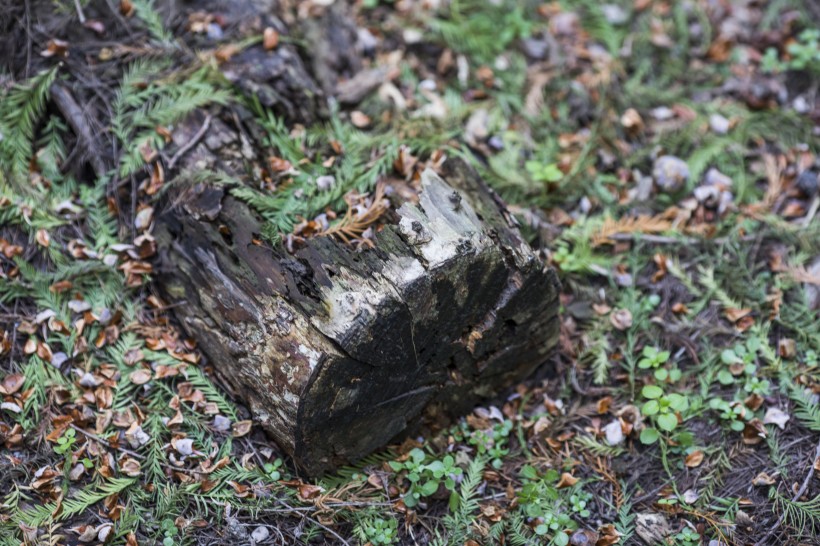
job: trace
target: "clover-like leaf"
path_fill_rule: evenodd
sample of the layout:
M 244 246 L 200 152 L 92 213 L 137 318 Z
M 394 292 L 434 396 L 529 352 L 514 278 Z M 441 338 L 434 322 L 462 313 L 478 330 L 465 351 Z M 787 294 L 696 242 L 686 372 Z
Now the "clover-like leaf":
M 670 407 L 677 411 L 681 412 L 687 410 L 689 405 L 688 400 L 685 396 L 675 393 L 671 393 L 668 397 Z
M 663 394 L 663 390 L 659 387 L 655 385 L 645 385 L 642 390 L 642 394 L 645 398 L 652 399 L 656 399 L 660 398 Z
M 657 416 L 657 423 L 660 428 L 665 431 L 670 432 L 676 428 L 678 424 L 678 420 L 675 414 L 671 413 L 665 413 Z
M 644 444 L 649 445 L 657 442 L 660 437 L 658 430 L 654 428 L 649 427 L 642 430 L 640 437 L 640 441 Z
M 730 349 L 725 349 L 721 354 L 721 361 L 726 364 L 741 363 L 744 361 L 738 356 L 734 350 Z
M 660 403 L 656 400 L 650 400 L 643 405 L 641 409 L 641 413 L 645 416 L 650 416 L 654 415 L 658 413 L 660 409 Z

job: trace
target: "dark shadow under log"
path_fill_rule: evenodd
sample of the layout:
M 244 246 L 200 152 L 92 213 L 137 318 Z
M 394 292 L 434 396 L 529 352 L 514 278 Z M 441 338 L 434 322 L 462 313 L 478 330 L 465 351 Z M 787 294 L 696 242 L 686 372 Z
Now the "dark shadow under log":
M 256 419 L 308 474 L 318 474 L 362 457 L 386 443 L 426 416 L 456 416 L 533 372 L 546 359 L 558 336 L 558 282 L 554 271 L 544 265 L 519 234 L 499 200 L 464 162 L 452 159 L 445 162 L 440 176 L 430 170 L 424 172 L 419 205 L 405 203 L 397 212 L 396 221 L 376 234 L 376 249 L 359 252 L 330 238 L 314 238 L 293 255 L 258 244 L 261 222 L 246 206 L 219 187 L 196 186 L 185 196 L 184 204 L 162 215 L 157 236 L 164 253 L 165 273 L 160 283 L 169 299 L 186 301 L 174 309 L 185 329 L 196 338 L 219 372 L 248 403 Z

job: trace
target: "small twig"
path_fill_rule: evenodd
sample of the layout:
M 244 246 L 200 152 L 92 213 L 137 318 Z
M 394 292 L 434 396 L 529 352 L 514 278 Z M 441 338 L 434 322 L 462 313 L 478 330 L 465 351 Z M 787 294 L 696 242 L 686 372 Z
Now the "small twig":
M 804 229 L 809 227 L 809 226 L 820 208 L 820 195 L 816 195 L 811 204 L 808 212 L 802 220 L 802 226 Z
M 85 24 L 86 23 L 86 19 L 80 0 L 74 0 L 75 6 L 78 16 L 79 20 L 81 24 Z
M 167 166 L 169 171 L 173 169 L 177 162 L 189 151 L 196 146 L 203 137 L 208 129 L 212 120 L 212 116 L 208 113 L 201 127 L 193 137 L 175 153 L 173 157 L 169 161 Z
M 51 88 L 51 96 L 60 111 L 66 119 L 76 135 L 83 152 L 82 156 L 87 159 L 97 177 L 103 177 L 108 170 L 103 160 L 90 126 L 89 125 L 84 111 L 78 104 L 68 89 L 62 85 L 54 84 Z
M 89 438 L 101 443 L 110 449 L 115 449 L 140 460 L 145 460 L 145 456 L 125 448 L 119 447 L 115 447 L 109 442 L 103 438 L 95 434 L 88 432 L 72 423 L 69 425 L 71 428 Z
M 340 502 L 338 503 L 327 503 L 323 506 L 328 509 L 337 508 L 360 507 L 388 507 L 393 506 L 394 502 Z M 275 514 L 280 513 L 312 512 L 320 510 L 320 508 L 316 506 L 294 506 L 284 505 L 288 508 L 261 508 L 257 511 L 261 513 Z
M 343 544 L 347 546 L 351 544 L 342 537 L 337 533 L 328 527 L 324 525 L 315 519 L 303 513 L 298 514 L 303 518 L 318 526 L 329 533 Z M 286 503 L 284 501 L 280 501 L 282 505 L 283 505 L 290 510 L 299 513 Z
M 616 241 L 630 241 L 637 240 L 657 244 L 695 244 L 703 241 L 687 237 L 676 237 L 664 236 L 642 233 L 615 233 L 606 237 Z
M 792 502 L 796 502 L 805 492 L 815 473 L 815 462 L 820 456 L 820 441 L 818 441 L 814 456 L 810 462 L 809 460 L 809 470 L 799 489 L 792 498 Z M 768 539 L 778 530 L 785 520 L 785 512 L 780 515 L 780 516 L 775 524 L 766 534 L 762 539 L 756 542 L 754 546 L 762 546 L 768 543 Z

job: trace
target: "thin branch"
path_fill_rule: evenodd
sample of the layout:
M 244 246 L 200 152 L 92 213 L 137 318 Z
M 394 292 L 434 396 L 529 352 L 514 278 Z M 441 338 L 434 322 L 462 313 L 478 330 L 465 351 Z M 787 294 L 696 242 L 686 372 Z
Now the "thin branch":
M 79 20 L 81 24 L 85 24 L 86 23 L 86 19 L 80 0 L 74 0 L 75 6 Z
M 809 470 L 799 489 L 792 498 L 792 502 L 796 502 L 805 492 L 815 473 L 815 462 L 820 456 L 820 441 L 818 441 L 813 459 L 809 462 Z M 762 539 L 756 542 L 754 546 L 763 546 L 768 543 L 768 539 L 778 530 L 785 520 L 785 512 L 780 515 L 780 516 L 775 524 L 766 534 Z
M 212 120 L 212 116 L 208 113 L 201 127 L 197 132 L 186 144 L 182 146 L 168 162 L 168 171 L 172 170 L 178 161 L 189 151 L 197 145 L 204 136 L 208 129 Z

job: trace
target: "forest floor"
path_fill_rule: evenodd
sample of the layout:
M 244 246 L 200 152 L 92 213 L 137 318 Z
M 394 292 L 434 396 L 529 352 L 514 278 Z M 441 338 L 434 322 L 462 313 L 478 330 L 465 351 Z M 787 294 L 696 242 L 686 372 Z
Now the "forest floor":
M 0 544 L 331 544 L 780 545 L 818 544 L 820 533 L 820 158 L 820 16 L 813 2 L 688 0 L 565 0 L 547 3 L 508 0 L 362 1 L 354 8 L 361 68 L 383 70 L 375 85 L 359 79 L 319 123 L 286 126 L 277 112 L 248 97 L 248 86 L 225 77 L 232 59 L 288 46 L 309 54 L 311 42 L 205 0 L 175 10 L 176 1 L 29 1 L 1 5 L 0 146 Z M 268 221 L 267 242 L 287 245 L 344 208 L 347 191 L 370 192 L 379 180 L 412 185 L 422 166 L 445 155 L 465 156 L 508 204 L 528 239 L 561 274 L 561 338 L 546 379 L 524 383 L 446 429 L 427 431 L 320 480 L 305 480 L 221 386 L 210 364 L 181 333 L 152 283 L 158 263 L 151 222 L 179 158 L 191 149 L 172 139 L 178 124 L 194 120 L 206 139 L 210 124 L 239 115 L 267 138 L 267 165 L 248 165 L 254 204 Z M 294 20 L 306 20 L 333 2 L 315 0 L 293 7 Z M 187 173 L 197 182 L 227 183 L 214 173 Z

